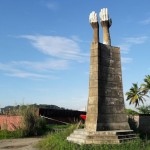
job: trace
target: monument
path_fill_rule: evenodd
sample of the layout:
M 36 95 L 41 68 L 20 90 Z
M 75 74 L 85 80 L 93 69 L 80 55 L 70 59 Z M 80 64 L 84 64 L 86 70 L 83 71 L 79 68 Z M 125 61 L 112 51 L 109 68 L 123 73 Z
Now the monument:
M 100 12 L 100 21 L 103 31 L 103 44 L 99 42 L 99 26 L 97 14 L 93 11 L 90 15 L 89 18 L 90 23 L 93 29 L 93 40 L 91 45 L 90 68 L 89 91 L 87 111 L 86 117 L 85 128 L 83 129 L 78 129 L 73 132 L 66 140 L 81 144 L 90 144 L 119 143 L 123 141 L 132 139 L 136 137 L 132 130 L 130 129 L 125 111 L 122 82 L 122 76 L 120 54 L 120 48 L 118 47 L 111 46 L 111 40 L 110 36 L 109 29 L 112 24 L 112 20 L 109 17 L 107 8 L 103 8 Z

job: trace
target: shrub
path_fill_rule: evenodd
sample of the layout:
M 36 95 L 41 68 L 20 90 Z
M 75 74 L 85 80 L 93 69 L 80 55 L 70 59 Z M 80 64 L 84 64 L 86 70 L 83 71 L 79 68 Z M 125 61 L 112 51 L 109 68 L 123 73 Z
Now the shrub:
M 21 113 L 23 118 L 22 119 L 22 124 L 23 132 L 25 136 L 30 136 L 39 135 L 43 134 L 46 128 L 46 121 L 42 118 L 39 117 L 37 113 L 38 111 L 38 109 L 33 106 L 27 106 L 26 108 L 20 109 L 22 110 Z

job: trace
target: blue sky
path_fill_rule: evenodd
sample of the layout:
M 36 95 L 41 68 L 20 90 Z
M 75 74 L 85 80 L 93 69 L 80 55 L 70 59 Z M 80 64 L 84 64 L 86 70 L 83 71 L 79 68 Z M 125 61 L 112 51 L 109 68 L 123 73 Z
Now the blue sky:
M 121 0 L 87 0 L 25 0 L 1 0 L 0 3 L 0 107 L 3 107 L 7 105 L 28 104 L 36 103 L 39 104 L 51 104 L 72 109 L 79 109 L 86 108 L 88 96 L 88 89 L 90 54 L 90 46 L 92 39 L 92 30 L 90 26 L 88 17 L 91 11 L 95 11 L 99 14 L 100 9 L 107 7 L 113 22 L 110 32 L 111 33 L 112 45 L 121 47 L 121 52 L 123 76 L 123 80 L 124 92 L 127 92 L 134 82 L 142 83 L 145 75 L 150 74 L 150 66 L 149 62 L 150 50 L 150 1 L 148 0 L 141 1 L 133 0 L 119 1 Z M 100 40 L 102 43 L 102 30 L 100 27 Z M 128 107 L 128 102 L 126 102 L 126 106 Z

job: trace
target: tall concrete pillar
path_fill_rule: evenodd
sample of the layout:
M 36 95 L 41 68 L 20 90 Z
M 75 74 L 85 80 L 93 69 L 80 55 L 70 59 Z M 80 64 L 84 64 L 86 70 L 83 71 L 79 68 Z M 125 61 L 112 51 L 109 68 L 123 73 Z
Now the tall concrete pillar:
M 101 24 L 104 31 L 103 31 L 105 42 L 108 44 L 101 44 L 98 40 L 94 39 L 91 45 L 90 71 L 89 88 L 89 92 L 87 112 L 87 117 L 85 125 L 85 129 L 88 131 L 94 131 L 115 130 L 125 130 L 130 129 L 127 121 L 127 117 L 125 113 L 123 93 L 122 80 L 121 62 L 120 57 L 120 49 L 117 47 L 110 46 L 110 34 L 108 33 L 110 25 L 110 20 L 108 16 L 108 10 L 104 8 L 100 11 Z M 99 23 L 90 19 L 90 23 L 93 29 L 93 32 L 98 31 L 98 26 L 94 25 Z M 90 13 L 90 18 L 94 17 L 94 13 Z

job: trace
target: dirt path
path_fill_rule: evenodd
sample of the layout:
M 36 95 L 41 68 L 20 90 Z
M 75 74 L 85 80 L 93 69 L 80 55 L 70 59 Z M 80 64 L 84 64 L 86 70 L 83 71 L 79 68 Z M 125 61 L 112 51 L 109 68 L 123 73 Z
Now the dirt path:
M 41 138 L 22 138 L 20 139 L 14 139 L 0 140 L 0 150 L 38 150 L 38 149 L 34 147 L 38 142 L 39 140 L 40 142 Z

